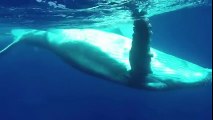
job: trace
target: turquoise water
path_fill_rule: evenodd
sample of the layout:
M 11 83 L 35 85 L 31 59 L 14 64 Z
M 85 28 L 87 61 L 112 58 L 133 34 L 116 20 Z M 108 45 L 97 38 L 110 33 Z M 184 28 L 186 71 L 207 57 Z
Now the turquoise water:
M 0 59 L 0 119 L 3 120 L 90 120 L 212 120 L 212 89 L 211 85 L 200 88 L 186 89 L 172 91 L 152 92 L 127 88 L 80 72 L 70 67 L 49 51 L 29 46 L 22 45 L 16 48 Z M 104 2 L 104 0 L 99 2 L 91 1 L 76 1 L 74 5 L 66 0 L 61 0 L 56 3 L 49 1 L 44 2 L 33 0 L 10 1 L 4 0 L 0 0 L 0 46 L 3 47 L 12 40 L 10 33 L 11 28 L 37 28 L 42 29 L 53 28 L 85 28 L 112 29 L 125 25 L 131 27 L 132 20 L 130 18 L 129 12 L 124 5 L 127 1 L 112 1 Z M 176 1 L 172 0 L 164 2 L 160 1 L 137 2 L 141 9 L 147 9 L 152 24 L 154 33 L 152 44 L 153 47 L 171 54 L 185 59 L 205 67 L 211 68 L 212 64 L 212 15 L 210 1 L 206 1 L 207 3 L 196 1 Z M 127 29 L 125 36 L 132 37 Z
M 71 1 L 67 0 L 49 1 L 51 0 L 25 0 L 17 2 L 18 1 L 13 0 L 9 2 L 5 0 L 0 2 L 1 6 L 0 7 L 0 14 L 2 17 L 0 18 L 1 24 L 14 27 L 14 26 L 19 27 L 36 27 L 47 28 L 51 27 L 64 28 L 71 28 L 78 27 L 76 28 L 93 27 L 91 28 L 98 27 L 102 27 L 111 26 L 119 24 L 128 24 L 132 21 L 129 10 L 126 6 L 130 1 L 128 0 L 88 0 L 77 2 L 74 0 Z M 177 11 L 177 10 L 191 8 L 201 6 L 207 6 L 211 5 L 211 2 L 207 0 L 151 0 L 149 1 L 131 1 L 131 4 L 138 6 L 140 10 L 146 10 L 148 14 L 146 15 L 149 17 L 155 16 L 160 14 L 164 14 L 168 12 Z

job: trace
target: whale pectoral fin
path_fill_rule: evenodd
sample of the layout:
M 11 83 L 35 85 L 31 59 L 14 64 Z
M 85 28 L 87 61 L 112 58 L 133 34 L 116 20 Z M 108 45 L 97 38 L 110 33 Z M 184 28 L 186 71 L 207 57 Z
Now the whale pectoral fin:
M 167 87 L 167 84 L 160 82 L 149 82 L 151 83 L 147 83 L 147 87 L 150 88 L 155 88 L 155 90 L 159 90 L 163 89 Z
M 13 41 L 13 42 L 6 46 L 4 49 L 0 50 L 0 57 L 4 55 L 5 54 L 11 50 L 9 49 L 11 49 L 16 46 L 16 44 L 19 42 L 17 41 Z
M 32 31 L 31 29 L 12 29 L 11 31 L 11 35 L 12 35 L 14 39 L 12 43 L 11 43 L 1 50 L 0 51 L 0 56 L 1 56 L 7 53 L 8 52 L 18 44 L 16 43 L 19 43 L 22 37 Z
M 134 26 L 133 30 L 134 32 L 133 34 L 132 47 L 130 51 L 129 61 L 131 66 L 130 75 L 132 77 L 131 82 L 134 84 L 140 83 L 145 81 L 146 77 L 150 72 L 151 74 L 151 59 L 152 55 L 150 53 L 150 43 L 151 31 L 150 29 L 151 27 L 147 19 L 144 16 L 139 19 L 135 19 L 134 22 Z

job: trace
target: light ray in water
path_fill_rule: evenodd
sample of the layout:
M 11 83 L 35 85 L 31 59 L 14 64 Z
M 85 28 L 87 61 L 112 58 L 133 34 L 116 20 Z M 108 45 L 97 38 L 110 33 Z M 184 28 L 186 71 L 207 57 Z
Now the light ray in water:
M 34 6 L 27 7 L 23 3 L 23 7 L 5 7 L 0 3 L 0 13 L 1 19 L 0 17 L 1 24 L 6 23 L 9 25 L 23 26 L 35 28 L 36 26 L 40 26 L 43 28 L 48 28 L 53 26 L 59 28 L 89 28 L 109 26 L 109 25 L 116 24 L 128 23 L 132 21 L 130 14 L 129 9 L 126 8 L 126 4 L 131 0 L 99 0 L 93 4 L 85 8 L 77 9 L 73 9 L 67 5 L 72 4 L 68 2 L 60 2 L 48 0 L 34 0 L 38 3 Z M 133 2 L 142 10 L 146 10 L 149 17 L 150 17 L 168 12 L 175 11 L 186 8 L 201 6 L 212 4 L 207 0 L 156 0 L 142 1 L 138 0 Z M 15 21 L 21 21 L 18 23 Z M 78 1 L 72 0 L 76 2 Z

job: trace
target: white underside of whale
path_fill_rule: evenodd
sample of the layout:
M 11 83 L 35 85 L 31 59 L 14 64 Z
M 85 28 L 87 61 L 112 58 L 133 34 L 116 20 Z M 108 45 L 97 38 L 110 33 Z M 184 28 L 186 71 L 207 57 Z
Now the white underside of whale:
M 121 83 L 126 85 L 128 83 L 128 79 L 126 77 L 131 67 L 129 63 L 129 52 L 131 48 L 131 39 L 115 34 L 92 29 L 51 29 L 47 31 L 15 29 L 11 32 L 14 36 L 15 41 L 22 42 L 27 42 L 34 45 L 41 46 L 48 49 L 52 51 L 62 58 L 68 63 L 73 66 L 88 73 L 102 77 L 115 82 Z M 145 87 L 153 89 L 167 89 L 179 87 L 203 85 L 212 81 L 212 70 L 210 69 L 204 68 L 192 63 L 187 61 L 165 53 L 155 49 L 151 47 L 151 51 L 153 55 L 154 55 L 151 62 L 152 73 L 147 78 Z M 141 85 L 141 88 L 144 88 L 144 85 Z

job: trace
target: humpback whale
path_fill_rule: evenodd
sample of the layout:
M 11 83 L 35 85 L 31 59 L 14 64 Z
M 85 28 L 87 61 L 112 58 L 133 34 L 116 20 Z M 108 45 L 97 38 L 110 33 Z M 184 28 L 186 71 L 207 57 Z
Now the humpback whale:
M 0 56 L 6 53 L 14 47 L 20 44 L 28 44 L 41 47 L 47 49 L 51 51 L 61 58 L 67 63 L 72 66 L 82 71 L 98 77 L 128 86 L 137 88 L 141 89 L 156 90 L 166 90 L 170 89 L 190 87 L 201 86 L 207 84 L 212 83 L 212 70 L 210 69 L 204 68 L 192 63 L 187 61 L 165 53 L 150 47 L 150 52 L 152 55 L 150 63 L 151 71 L 142 82 L 137 82 L 138 86 L 130 85 L 128 82 L 132 80 L 131 75 L 131 71 L 130 54 L 131 49 L 132 45 L 132 40 L 123 36 L 116 34 L 93 29 L 50 29 L 45 31 L 41 30 L 31 29 L 14 29 L 10 32 L 14 37 L 14 41 L 4 49 L 0 51 Z M 140 54 L 133 57 L 141 58 Z M 136 70 L 141 68 L 139 66 Z

